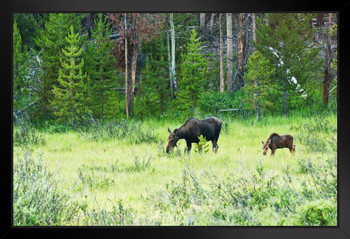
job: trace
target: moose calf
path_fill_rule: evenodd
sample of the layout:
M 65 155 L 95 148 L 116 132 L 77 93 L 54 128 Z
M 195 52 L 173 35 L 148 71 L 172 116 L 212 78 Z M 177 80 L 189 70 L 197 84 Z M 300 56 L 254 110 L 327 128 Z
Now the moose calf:
M 263 155 L 266 155 L 269 147 L 271 150 L 271 156 L 273 156 L 277 148 L 289 148 L 290 151 L 293 155 L 295 152 L 295 146 L 293 143 L 293 137 L 290 135 L 283 135 L 281 136 L 276 133 L 272 133 L 268 138 L 265 143 L 262 140 L 263 148 Z

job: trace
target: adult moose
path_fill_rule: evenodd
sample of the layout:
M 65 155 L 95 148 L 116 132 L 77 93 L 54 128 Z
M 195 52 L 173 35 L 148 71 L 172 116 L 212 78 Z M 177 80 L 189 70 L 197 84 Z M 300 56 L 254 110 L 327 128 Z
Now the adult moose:
M 168 144 L 166 148 L 166 152 L 168 153 L 177 145 L 177 141 L 181 139 L 185 139 L 187 144 L 187 152 L 190 153 L 192 143 L 198 143 L 199 141 L 198 136 L 203 135 L 207 141 L 212 141 L 213 152 L 216 152 L 218 148 L 218 144 L 217 143 L 219 136 L 222 124 L 221 120 L 215 117 L 211 117 L 201 120 L 194 118 L 189 118 L 180 128 L 176 129 L 172 132 L 168 126 L 168 131 L 170 134 L 168 138 Z

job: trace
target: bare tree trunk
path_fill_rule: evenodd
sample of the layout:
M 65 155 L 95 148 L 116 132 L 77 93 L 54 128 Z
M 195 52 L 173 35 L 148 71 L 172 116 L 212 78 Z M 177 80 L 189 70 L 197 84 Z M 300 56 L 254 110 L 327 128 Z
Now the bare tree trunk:
M 171 31 L 171 58 L 172 56 L 171 65 L 171 76 L 173 84 L 173 90 L 174 92 L 177 91 L 176 71 L 175 68 L 176 67 L 175 62 L 175 31 L 173 19 L 173 13 L 171 13 L 170 16 L 169 23 L 170 21 Z
M 245 49 L 246 35 L 244 30 L 243 29 L 245 14 L 243 13 L 239 13 L 239 19 L 238 21 L 239 25 L 238 34 L 237 51 L 238 55 L 237 64 L 237 72 L 235 88 L 238 89 L 240 88 L 243 81 L 243 69 L 244 65 Z
M 136 88 L 138 100 L 141 94 L 142 86 L 142 66 L 141 68 L 142 63 L 141 62 L 138 69 L 137 66 L 137 62 L 138 58 L 136 58 L 136 73 L 135 73 L 137 77 L 137 88 Z M 138 50 L 137 52 L 141 54 L 142 52 L 142 43 L 141 43 L 139 44 L 138 45 Z M 142 62 L 142 58 L 141 56 L 141 60 Z
M 283 80 L 283 90 L 284 88 L 283 95 L 283 108 L 284 116 L 288 116 L 288 112 L 287 97 L 287 84 L 285 80 Z
M 169 76 L 170 83 L 171 95 L 171 100 L 175 99 L 174 98 L 174 91 L 172 75 L 171 59 L 170 46 L 170 41 L 169 30 L 167 30 L 167 43 L 168 59 Z
M 124 14 L 125 34 L 125 98 L 126 116 L 127 120 L 129 117 L 129 102 L 128 85 L 128 46 L 126 34 L 127 32 L 127 13 Z
M 200 29 L 203 30 L 205 26 L 205 20 L 206 14 L 204 13 L 200 13 Z
M 219 61 L 220 63 L 220 92 L 223 93 L 224 91 L 224 79 L 223 62 L 223 44 L 222 27 L 222 13 L 219 13 L 219 22 L 220 42 L 219 48 L 220 56 L 219 55 L 220 59 Z
M 230 92 L 232 91 L 232 72 L 233 58 L 232 39 L 232 13 L 227 13 L 226 16 L 227 34 L 227 91 Z
M 328 28 L 328 34 L 327 39 L 325 61 L 324 78 L 323 85 L 324 83 L 323 92 L 323 103 L 325 107 L 328 103 L 329 97 L 329 90 L 330 84 L 332 80 L 331 67 L 331 63 L 332 59 L 331 54 L 331 41 L 332 35 L 331 31 L 332 27 L 332 20 L 333 14 L 331 13 L 329 13 Z
M 101 122 L 103 122 L 104 116 L 104 89 L 102 85 L 98 86 L 102 88 L 100 88 L 101 92 Z M 104 81 L 104 77 L 103 76 L 100 78 L 100 82 L 103 82 Z
M 129 89 L 129 116 L 132 116 L 133 114 L 133 113 L 134 93 L 136 76 L 136 69 L 137 57 L 138 47 L 136 46 L 134 46 L 133 50 L 131 66 L 131 79 Z
M 259 96 L 258 83 L 256 78 L 254 78 L 254 85 L 256 88 L 255 98 L 256 102 L 255 106 L 256 108 L 257 120 L 260 120 L 260 116 L 259 101 Z M 257 41 L 256 36 L 256 14 L 254 13 L 252 13 L 252 34 L 254 43 L 256 44 Z M 255 46 L 253 46 L 253 51 L 255 51 Z
M 257 41 L 256 34 L 256 13 L 252 13 L 252 35 L 254 43 L 258 42 Z M 253 51 L 255 51 L 255 46 L 253 46 Z
M 214 25 L 214 22 L 216 13 L 212 13 L 211 15 L 210 22 L 210 29 L 211 31 Z
M 324 13 L 317 13 L 316 18 L 316 24 L 319 26 L 321 26 L 325 23 L 323 21 Z

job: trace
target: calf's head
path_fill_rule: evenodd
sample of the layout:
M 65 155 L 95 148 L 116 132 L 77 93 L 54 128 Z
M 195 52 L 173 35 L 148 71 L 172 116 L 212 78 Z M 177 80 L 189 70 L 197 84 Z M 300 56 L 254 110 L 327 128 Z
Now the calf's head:
M 168 139 L 168 143 L 166 147 L 166 152 L 168 153 L 173 150 L 173 148 L 177 146 L 177 142 L 179 139 L 177 135 L 177 129 L 175 129 L 172 133 L 169 127 L 168 128 L 169 135 Z
M 264 143 L 262 140 L 263 148 L 262 146 L 263 151 L 263 155 L 267 155 L 266 154 L 269 148 L 270 142 L 271 144 L 271 139 L 268 140 Z

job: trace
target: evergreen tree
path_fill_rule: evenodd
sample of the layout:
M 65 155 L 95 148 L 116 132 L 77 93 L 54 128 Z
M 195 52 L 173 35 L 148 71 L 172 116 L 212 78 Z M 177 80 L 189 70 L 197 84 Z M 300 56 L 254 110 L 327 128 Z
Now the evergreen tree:
M 245 85 L 243 89 L 245 97 L 245 101 L 251 108 L 256 110 L 258 121 L 260 118 L 261 110 L 271 110 L 275 109 L 275 104 L 279 95 L 280 87 L 275 82 L 274 75 L 275 77 L 275 68 L 259 51 L 255 51 L 248 59 L 246 66 L 247 71 L 244 76 Z
M 16 21 L 15 21 L 13 25 L 13 100 L 14 98 L 13 107 L 13 111 L 16 112 L 24 108 L 29 102 L 31 97 L 29 88 L 30 84 L 28 75 L 29 71 L 28 67 L 29 54 L 26 46 L 22 44 L 22 40 Z
M 313 14 L 289 13 L 279 13 L 277 14 L 267 14 L 263 17 L 257 18 L 257 35 L 258 43 L 256 47 L 270 62 L 276 66 L 276 77 L 280 82 L 282 87 L 283 109 L 284 115 L 288 114 L 288 108 L 294 103 L 300 103 L 307 94 L 308 86 L 311 80 L 314 80 L 320 72 L 322 64 L 317 57 L 318 51 L 313 44 L 314 29 L 310 26 L 311 20 L 314 16 Z
M 109 95 L 111 94 L 111 89 L 116 87 L 116 71 L 114 67 L 116 63 L 116 59 L 112 53 L 113 45 L 113 41 L 109 39 L 111 31 L 107 18 L 103 18 L 102 14 L 98 14 L 94 21 L 96 27 L 91 32 L 92 40 L 87 44 L 86 53 L 84 57 L 86 63 L 85 68 L 89 76 L 88 94 L 89 98 L 89 106 L 94 116 L 103 119 L 108 112 L 105 111 L 105 105 Z
M 153 114 L 157 115 L 161 115 L 165 110 L 165 106 L 168 105 L 170 98 L 170 94 L 168 73 L 166 70 L 167 66 L 167 62 L 163 59 L 159 60 L 149 57 L 147 60 L 146 65 L 142 72 L 143 78 L 142 90 L 140 99 L 140 103 L 142 107 L 140 112 L 138 112 L 138 115 L 148 116 Z
M 53 91 L 52 93 L 53 86 L 58 85 L 57 79 L 59 74 L 60 64 L 60 60 L 63 56 L 62 49 L 66 43 L 65 38 L 69 31 L 69 26 L 73 24 L 74 29 L 81 30 L 81 18 L 79 15 L 70 13 L 48 13 L 48 20 L 46 21 L 44 29 L 40 31 L 40 33 L 38 37 L 35 41 L 38 46 L 41 50 L 41 54 L 40 54 L 42 73 L 40 79 L 40 86 L 38 90 L 38 95 L 40 99 L 41 106 L 43 110 L 42 113 L 46 116 L 50 116 L 52 111 L 50 107 L 50 103 L 53 99 Z
M 14 13 L 13 16 L 14 21 L 16 21 L 17 25 L 18 28 L 21 33 L 22 37 L 22 44 L 27 46 L 28 51 L 29 50 L 38 46 L 35 43 L 35 38 L 37 37 L 44 22 L 42 15 L 44 14 L 40 13 Z
M 53 106 L 55 117 L 56 115 L 61 122 L 68 122 L 71 124 L 80 120 L 87 111 L 85 94 L 86 92 L 86 83 L 87 77 L 86 73 L 83 73 L 84 61 L 81 57 L 82 51 L 80 40 L 79 33 L 74 33 L 74 28 L 71 24 L 69 35 L 65 37 L 66 45 L 62 51 L 63 55 L 60 59 L 61 67 L 59 70 L 59 75 L 57 80 L 58 84 L 53 86 L 53 91 L 54 97 L 50 104 Z
M 176 94 L 176 100 L 174 101 L 176 110 L 185 112 L 186 117 L 194 114 L 194 109 L 198 110 L 198 101 L 202 92 L 204 91 L 204 85 L 208 64 L 207 59 L 202 55 L 200 45 L 201 47 L 201 42 L 197 36 L 197 32 L 193 29 L 190 36 L 190 39 L 187 45 L 187 54 L 182 54 L 181 75 L 182 76 L 179 82 L 179 88 Z
M 167 44 L 166 34 L 163 32 L 161 32 L 156 40 L 154 39 L 148 43 L 143 43 L 143 52 L 147 54 L 146 64 L 141 73 L 142 79 L 142 89 L 138 85 L 138 88 L 142 90 L 137 92 L 138 96 L 135 102 L 137 107 L 136 114 L 139 116 L 147 116 L 151 115 L 156 116 L 160 116 L 167 109 L 171 99 L 171 92 L 170 83 L 171 79 L 169 76 L 169 63 L 167 55 Z

